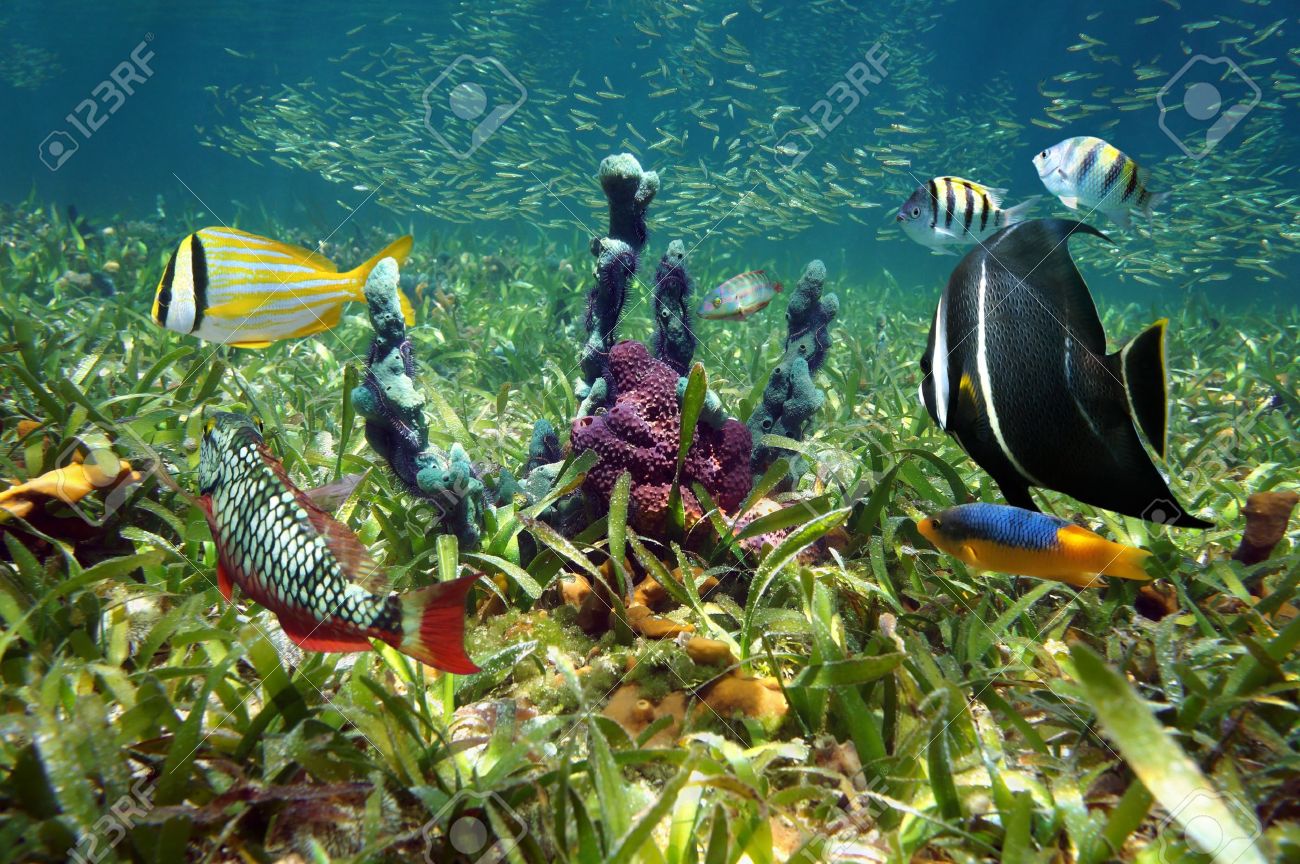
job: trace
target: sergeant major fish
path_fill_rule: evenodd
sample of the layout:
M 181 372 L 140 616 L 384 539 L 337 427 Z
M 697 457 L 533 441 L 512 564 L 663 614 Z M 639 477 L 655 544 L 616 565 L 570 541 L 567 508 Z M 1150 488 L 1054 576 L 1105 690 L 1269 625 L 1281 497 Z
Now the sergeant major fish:
M 402 594 L 374 594 L 352 580 L 370 577 L 376 568 L 356 534 L 322 510 L 293 484 L 249 417 L 221 412 L 208 420 L 200 449 L 200 505 L 206 516 L 218 552 L 218 589 L 229 602 L 233 585 L 276 614 L 287 636 L 301 648 L 319 651 L 353 652 L 369 650 L 374 637 L 421 662 L 446 671 L 464 674 L 479 671 L 463 648 L 465 596 L 479 576 L 473 575 Z
M 897 213 L 896 220 L 911 239 L 944 254 L 955 254 L 948 247 L 954 245 L 967 245 L 981 241 L 1001 229 L 1022 220 L 1038 200 L 1036 196 L 1005 210 L 1001 208 L 1001 196 L 1007 191 L 957 177 L 935 177 L 916 188 Z
M 1095 506 L 1155 522 L 1183 527 L 1210 527 L 1177 504 L 1170 489 L 1141 445 L 1138 428 L 1161 457 L 1165 454 L 1167 415 L 1164 345 L 1166 321 L 1160 320 L 1112 355 L 1106 353 L 1106 337 L 1088 288 L 1071 259 L 1066 241 L 1075 231 L 1109 239 L 1092 227 L 1069 219 L 1030 220 L 1002 230 L 960 260 L 939 300 L 921 365 L 920 397 L 930 416 L 996 481 L 1008 503 L 1036 511 L 1030 487 L 1054 489 Z
M 412 237 L 403 236 L 356 269 L 340 273 L 329 259 L 309 250 L 226 227 L 208 227 L 187 236 L 173 253 L 158 284 L 152 311 L 153 320 L 167 329 L 242 348 L 263 348 L 278 340 L 306 336 L 332 328 L 340 322 L 343 303 L 353 300 L 364 301 L 363 288 L 372 267 L 385 257 L 393 257 L 403 264 L 412 247 Z M 408 325 L 414 324 L 414 314 L 408 300 L 402 295 L 403 312 Z
M 1151 579 L 1141 564 L 1151 554 L 1144 550 L 1110 541 L 1089 530 L 1057 517 L 1009 506 L 987 503 L 973 503 L 945 509 L 918 522 L 917 527 L 922 535 L 939 549 L 975 568 L 1057 581 L 1082 588 L 1100 584 L 1102 575 L 1145 581 Z
M 1146 185 L 1146 171 L 1127 155 L 1100 138 L 1083 136 L 1067 139 L 1039 153 L 1032 160 L 1045 187 L 1069 209 L 1087 208 L 1098 210 L 1126 229 L 1131 226 L 1130 212 L 1136 208 L 1147 216 L 1167 198 L 1168 193 L 1151 194 Z
M 743 273 L 726 280 L 703 298 L 697 311 L 700 317 L 712 320 L 742 320 L 766 307 L 777 293 L 782 291 L 781 284 L 771 279 L 762 270 Z

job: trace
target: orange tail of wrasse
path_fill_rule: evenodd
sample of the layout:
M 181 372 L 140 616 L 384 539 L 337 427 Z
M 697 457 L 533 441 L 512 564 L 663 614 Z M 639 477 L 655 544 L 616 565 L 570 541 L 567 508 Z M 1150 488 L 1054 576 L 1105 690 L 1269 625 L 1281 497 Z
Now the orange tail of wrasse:
M 1151 577 L 1144 568 L 1143 563 L 1150 555 L 1150 551 L 1132 547 L 1120 546 L 1121 552 L 1100 572 L 1105 575 L 1140 581 L 1150 581 Z

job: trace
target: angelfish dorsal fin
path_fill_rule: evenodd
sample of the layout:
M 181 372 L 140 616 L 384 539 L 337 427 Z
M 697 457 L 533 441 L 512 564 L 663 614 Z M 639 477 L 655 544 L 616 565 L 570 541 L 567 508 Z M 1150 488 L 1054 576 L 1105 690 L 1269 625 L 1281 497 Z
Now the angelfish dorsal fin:
M 1071 257 L 1068 242 L 1072 235 L 1089 234 L 1111 242 L 1106 235 L 1086 223 L 1065 219 L 1035 219 L 1017 223 L 994 236 L 985 249 L 990 276 L 997 270 L 1004 271 L 1012 283 L 1031 291 L 1062 327 L 1088 352 L 1099 358 L 1106 355 L 1106 342 L 1103 326 L 1086 283 Z

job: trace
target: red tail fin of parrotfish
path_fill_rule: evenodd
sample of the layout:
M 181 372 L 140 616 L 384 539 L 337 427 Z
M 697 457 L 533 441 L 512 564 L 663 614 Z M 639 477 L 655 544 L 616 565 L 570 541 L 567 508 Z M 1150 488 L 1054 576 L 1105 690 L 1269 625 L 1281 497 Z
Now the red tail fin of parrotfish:
M 479 671 L 479 667 L 469 658 L 464 647 L 465 615 L 465 597 L 480 575 L 473 574 L 451 581 L 441 583 L 411 592 L 401 597 L 403 612 L 401 638 L 390 642 L 398 650 L 423 663 L 445 671 L 460 674 L 471 674 Z

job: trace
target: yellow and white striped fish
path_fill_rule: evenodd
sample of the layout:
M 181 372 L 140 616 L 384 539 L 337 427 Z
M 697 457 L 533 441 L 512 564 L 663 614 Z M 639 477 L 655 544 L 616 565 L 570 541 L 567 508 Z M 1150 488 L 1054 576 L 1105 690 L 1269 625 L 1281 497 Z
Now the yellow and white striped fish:
M 907 235 L 917 242 L 943 254 L 955 254 L 948 246 L 971 244 L 982 241 L 1003 228 L 1023 220 L 1039 198 L 1034 196 L 1013 207 L 1002 209 L 1001 197 L 1006 191 L 954 176 L 941 176 L 918 186 L 898 211 L 896 219 Z
M 412 236 L 401 237 L 357 268 L 342 273 L 326 257 L 306 249 L 227 227 L 207 227 L 185 237 L 172 255 L 159 282 L 152 310 L 153 321 L 168 329 L 210 341 L 245 348 L 263 348 L 278 340 L 312 335 L 338 325 L 344 303 L 354 300 L 364 302 L 363 288 L 370 271 L 383 258 L 392 257 L 402 264 L 412 249 Z M 414 312 L 405 296 L 400 297 L 407 324 L 414 324 Z
M 1040 177 L 1046 188 L 1070 209 L 1086 208 L 1099 210 L 1125 229 L 1131 226 L 1130 212 L 1135 208 L 1148 217 L 1164 201 L 1168 193 L 1151 194 L 1146 185 L 1146 172 L 1132 158 L 1102 139 L 1090 136 L 1081 136 L 1067 139 L 1039 153 L 1033 160 Z

